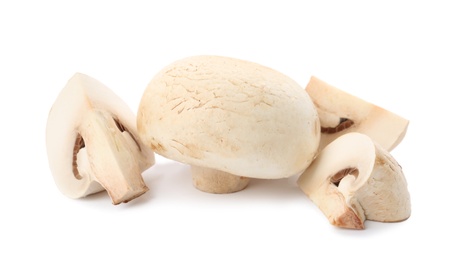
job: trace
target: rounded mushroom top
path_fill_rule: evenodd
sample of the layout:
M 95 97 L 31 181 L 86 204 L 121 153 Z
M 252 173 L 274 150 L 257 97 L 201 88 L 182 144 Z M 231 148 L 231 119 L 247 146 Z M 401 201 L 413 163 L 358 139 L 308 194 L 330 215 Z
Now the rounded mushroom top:
M 196 56 L 177 61 L 166 67 L 153 78 L 144 93 L 140 103 L 137 119 L 138 131 L 144 143 L 161 155 L 174 160 L 193 165 L 211 168 L 246 177 L 272 179 L 288 177 L 303 171 L 311 163 L 317 152 L 320 136 L 320 125 L 317 112 L 307 93 L 293 80 L 279 72 L 264 66 L 250 62 L 227 57 L 211 56 Z

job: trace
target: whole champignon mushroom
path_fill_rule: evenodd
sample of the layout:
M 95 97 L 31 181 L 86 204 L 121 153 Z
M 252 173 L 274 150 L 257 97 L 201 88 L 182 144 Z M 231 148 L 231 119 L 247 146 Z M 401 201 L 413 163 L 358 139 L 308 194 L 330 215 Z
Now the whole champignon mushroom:
M 311 77 L 310 81 L 305 89 L 313 101 L 317 109 L 321 124 L 321 130 L 322 134 L 320 144 L 320 151 L 328 144 L 340 136 L 350 132 L 357 132 L 365 134 L 369 136 L 380 145 L 389 151 L 395 148 L 402 140 L 406 133 L 409 121 L 387 110 L 358 98 L 330 85 L 323 81 L 315 77 Z
M 114 204 L 130 201 L 144 193 L 148 190 L 141 176 L 142 172 L 154 164 L 154 153 L 139 140 L 136 128 L 135 116 L 127 105 L 108 88 L 96 80 L 84 74 L 76 73 L 69 81 L 60 93 L 52 107 L 48 117 L 46 132 L 46 141 L 49 165 L 56 184 L 62 193 L 71 198 L 80 198 L 106 189 Z
M 365 219 L 384 222 L 395 222 L 407 219 L 411 213 L 410 197 L 407 187 L 407 183 L 400 166 L 390 154 L 378 144 L 374 143 L 370 137 L 359 133 L 348 133 L 338 138 L 323 149 L 307 170 L 298 178 L 298 185 L 305 193 L 321 210 L 332 224 L 339 227 L 355 229 L 363 229 Z
M 170 159 L 190 164 L 193 175 L 193 183 L 196 188 L 211 193 L 229 193 L 241 190 L 247 186 L 250 178 L 272 179 L 285 178 L 304 171 L 316 155 L 320 136 L 320 122 L 313 103 L 305 91 L 298 84 L 288 77 L 272 69 L 250 62 L 227 57 L 213 56 L 195 56 L 176 61 L 159 72 L 151 81 L 142 97 L 137 116 L 138 131 L 144 143 L 157 153 Z

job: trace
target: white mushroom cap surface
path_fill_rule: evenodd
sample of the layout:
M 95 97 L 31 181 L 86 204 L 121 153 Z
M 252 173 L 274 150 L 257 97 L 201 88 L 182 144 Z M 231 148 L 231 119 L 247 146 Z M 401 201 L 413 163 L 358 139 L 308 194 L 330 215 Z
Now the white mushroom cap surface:
M 127 105 L 115 93 L 98 81 L 84 74 L 76 73 L 68 82 L 55 101 L 48 116 L 46 132 L 46 142 L 49 165 L 56 184 L 62 193 L 71 198 L 78 198 L 107 189 L 115 204 L 128 201 L 144 192 L 148 189 L 143 182 L 141 173 L 154 164 L 154 153 L 140 141 L 137 134 L 135 116 Z
M 359 133 L 348 133 L 338 138 L 323 149 L 311 165 L 298 179 L 298 185 L 313 202 L 319 207 L 329 220 L 331 224 L 341 227 L 357 229 L 363 229 L 365 219 L 384 222 L 395 222 L 407 219 L 411 213 L 411 205 L 410 198 L 405 177 L 400 166 L 388 152 L 378 144 L 374 143 L 370 137 Z
M 304 171 L 316 155 L 320 137 L 320 124 L 316 110 L 310 98 L 301 86 L 285 75 L 267 67 L 251 62 L 221 56 L 196 56 L 177 61 L 166 67 L 151 80 L 141 100 L 137 117 L 138 130 L 142 140 L 156 152 L 168 158 L 189 164 L 218 170 L 245 177 L 269 179 L 285 178 Z

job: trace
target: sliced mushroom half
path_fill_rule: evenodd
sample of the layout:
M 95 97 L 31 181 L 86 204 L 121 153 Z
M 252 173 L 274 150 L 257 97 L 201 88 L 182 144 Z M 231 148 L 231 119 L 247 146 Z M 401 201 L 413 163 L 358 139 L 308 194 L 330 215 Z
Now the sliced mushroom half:
M 315 105 L 319 115 L 321 126 L 321 133 L 320 149 L 322 149 L 328 144 L 340 136 L 350 132 L 357 132 L 365 134 L 369 136 L 384 148 L 390 151 L 396 147 L 402 140 L 406 133 L 409 121 L 387 110 L 358 98 L 330 85 L 323 81 L 315 77 L 311 77 L 310 81 L 305 89 L 313 101 Z
M 332 224 L 339 227 L 355 229 L 364 229 L 364 220 L 370 220 L 384 222 L 395 222 L 407 219 L 411 213 L 410 197 L 407 187 L 407 183 L 400 166 L 390 154 L 379 145 L 375 143 L 368 136 L 358 133 L 350 133 L 340 137 L 324 148 L 306 171 L 298 178 L 298 185 L 305 193 L 321 210 Z
M 112 200 L 113 204 L 130 201 L 144 193 L 148 190 L 141 176 L 142 172 L 154 164 L 154 153 L 142 143 L 137 134 L 135 116 L 127 105 L 115 93 L 98 81 L 86 75 L 77 73 L 69 81 L 60 93 L 52 107 L 48 117 L 46 132 L 46 142 L 49 165 L 56 184 L 62 193 L 71 198 L 80 198 L 106 189 Z

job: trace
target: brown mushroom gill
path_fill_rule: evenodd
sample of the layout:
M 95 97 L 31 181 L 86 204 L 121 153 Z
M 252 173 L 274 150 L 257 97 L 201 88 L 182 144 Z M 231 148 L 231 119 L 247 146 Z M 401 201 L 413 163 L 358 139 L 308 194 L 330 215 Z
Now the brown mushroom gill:
M 321 127 L 321 133 L 328 134 L 332 134 L 343 131 L 344 130 L 350 128 L 353 124 L 354 126 L 354 121 L 350 119 L 340 117 L 339 123 L 337 126 L 333 127 Z
M 76 179 L 81 180 L 82 178 L 82 177 L 79 172 L 78 169 L 77 159 L 78 153 L 81 149 L 85 148 L 85 143 L 83 137 L 79 134 L 78 134 L 75 141 L 73 152 L 72 163 L 73 173 Z

